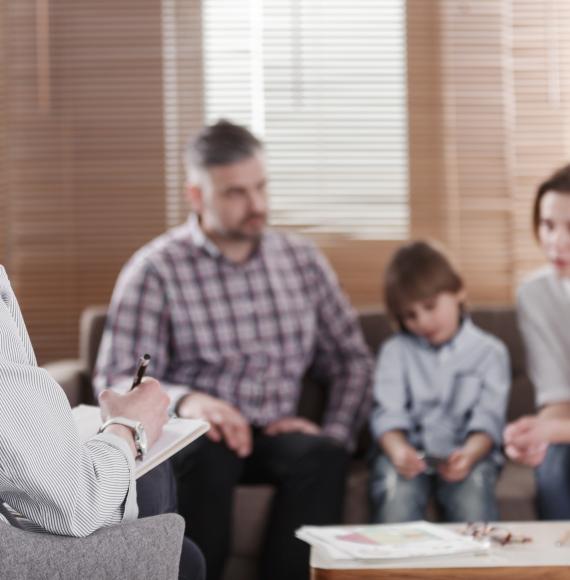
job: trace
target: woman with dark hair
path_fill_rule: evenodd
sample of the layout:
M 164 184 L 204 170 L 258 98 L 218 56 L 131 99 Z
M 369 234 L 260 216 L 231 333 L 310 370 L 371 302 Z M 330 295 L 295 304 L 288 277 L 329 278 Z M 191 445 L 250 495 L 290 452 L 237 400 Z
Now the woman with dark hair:
M 526 349 L 529 375 L 535 386 L 538 415 L 522 418 L 508 426 L 505 432 L 506 451 L 511 458 L 525 464 L 537 467 L 538 506 L 539 516 L 543 519 L 570 519 L 570 164 L 558 170 L 538 188 L 534 203 L 533 218 L 534 232 L 549 264 L 535 273 L 520 286 L 517 298 L 517 308 L 520 328 Z

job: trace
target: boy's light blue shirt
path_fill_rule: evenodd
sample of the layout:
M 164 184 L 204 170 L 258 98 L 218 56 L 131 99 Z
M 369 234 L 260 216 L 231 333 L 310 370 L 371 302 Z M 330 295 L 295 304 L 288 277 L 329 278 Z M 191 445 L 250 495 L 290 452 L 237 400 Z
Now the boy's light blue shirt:
M 486 432 L 495 443 L 494 459 L 501 461 L 500 447 L 511 380 L 509 355 L 506 347 L 500 340 L 476 327 L 469 318 L 465 318 L 458 332 L 450 342 L 438 348 L 433 347 L 427 341 L 402 331 L 386 341 L 380 350 L 374 377 L 374 406 L 370 423 L 376 442 L 386 431 L 401 430 L 407 433 L 408 441 L 415 447 L 431 455 L 446 457 L 456 448 L 462 445 L 469 434 L 475 432 Z

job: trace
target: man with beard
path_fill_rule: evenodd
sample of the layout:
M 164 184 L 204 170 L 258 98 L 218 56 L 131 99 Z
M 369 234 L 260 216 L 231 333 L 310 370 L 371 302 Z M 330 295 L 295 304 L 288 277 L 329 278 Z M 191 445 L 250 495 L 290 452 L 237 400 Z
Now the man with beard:
M 97 384 L 105 387 L 133 374 L 132 362 L 141 351 L 153 354 L 150 371 L 170 392 L 173 409 L 181 417 L 203 417 L 212 424 L 208 437 L 193 444 L 174 459 L 180 512 L 186 517 L 188 533 L 204 551 L 209 579 L 220 579 L 229 549 L 233 490 L 238 483 L 272 483 L 277 487 L 260 561 L 260 579 L 308 579 L 308 548 L 294 537 L 294 530 L 304 524 L 331 524 L 340 522 L 348 457 L 358 430 L 369 413 L 371 361 L 354 313 L 323 256 L 308 241 L 267 229 L 268 206 L 266 168 L 262 143 L 246 129 L 224 120 L 204 129 L 190 145 L 187 153 L 188 193 L 194 212 L 186 223 L 164 234 L 137 252 L 120 275 L 112 299 L 97 366 Z M 303 378 L 310 366 L 328 385 L 328 403 L 321 426 L 296 415 Z

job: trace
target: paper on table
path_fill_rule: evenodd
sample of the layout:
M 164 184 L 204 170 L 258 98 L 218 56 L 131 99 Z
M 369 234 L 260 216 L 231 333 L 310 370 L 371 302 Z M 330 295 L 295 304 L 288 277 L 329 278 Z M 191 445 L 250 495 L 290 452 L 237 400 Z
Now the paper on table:
M 195 419 L 189 419 L 171 418 L 165 426 L 162 434 L 158 441 L 151 447 L 144 460 L 136 460 L 136 475 L 137 479 L 179 451 L 203 434 L 209 429 L 209 425 L 206 421 Z M 96 434 L 102 422 L 99 407 L 88 405 L 80 405 L 71 410 L 82 441 L 86 441 Z
M 324 547 L 332 558 L 339 559 L 393 559 L 487 552 L 489 543 L 483 543 L 431 523 L 421 521 L 401 524 L 350 526 L 331 526 L 327 527 L 305 526 L 296 531 L 296 536 L 312 545 Z

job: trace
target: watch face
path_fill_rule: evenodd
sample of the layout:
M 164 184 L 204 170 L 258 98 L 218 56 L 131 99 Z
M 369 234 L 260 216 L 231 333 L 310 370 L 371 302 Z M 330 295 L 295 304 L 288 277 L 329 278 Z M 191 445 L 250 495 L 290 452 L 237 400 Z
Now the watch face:
M 148 450 L 148 442 L 146 432 L 142 424 L 143 423 L 139 423 L 136 428 L 135 435 L 135 444 L 139 452 L 141 457 L 145 456 Z

